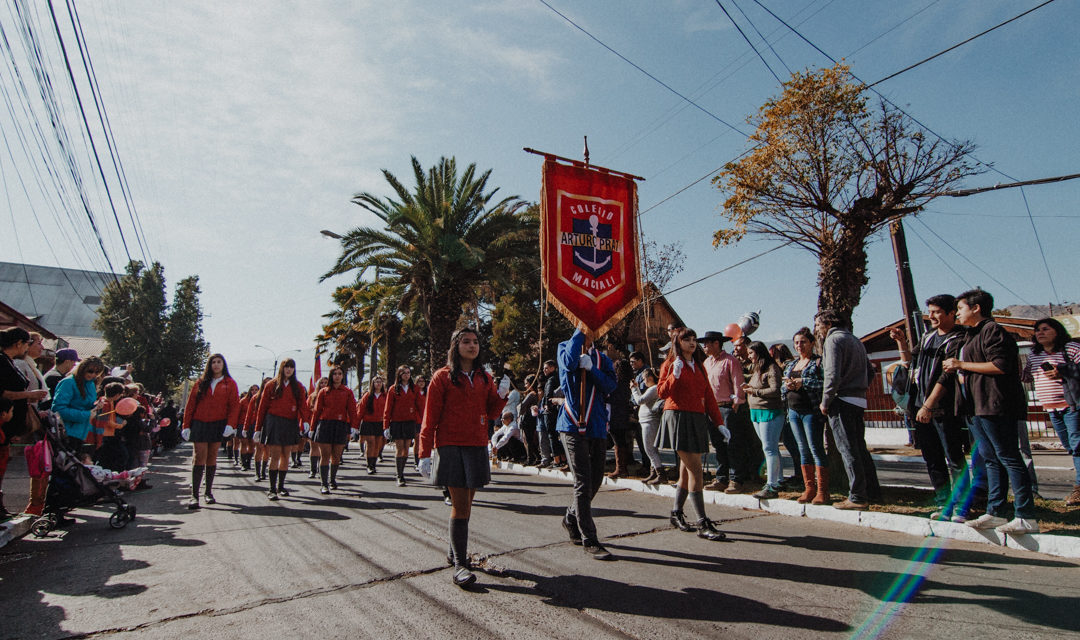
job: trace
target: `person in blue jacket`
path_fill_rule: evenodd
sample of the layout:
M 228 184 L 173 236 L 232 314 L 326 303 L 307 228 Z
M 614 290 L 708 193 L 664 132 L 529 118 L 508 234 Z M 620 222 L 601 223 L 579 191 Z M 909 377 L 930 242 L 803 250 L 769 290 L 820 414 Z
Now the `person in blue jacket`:
M 63 421 L 71 447 L 80 453 L 85 452 L 86 442 L 91 431 L 90 417 L 97 400 L 97 393 L 95 380 L 104 370 L 104 364 L 96 357 L 89 357 L 81 362 L 72 374 L 60 381 L 57 386 L 54 395 L 52 410 L 60 416 Z
M 557 426 L 571 472 L 574 478 L 573 498 L 562 521 L 572 543 L 582 545 L 585 552 L 598 559 L 611 559 L 611 554 L 600 544 L 591 512 L 591 503 L 603 481 L 608 421 L 606 398 L 616 388 L 616 378 L 612 361 L 597 349 L 579 326 L 571 338 L 559 344 L 557 359 L 560 385 L 564 395 L 564 402 L 558 415 Z M 582 379 L 584 379 L 584 394 L 582 394 Z

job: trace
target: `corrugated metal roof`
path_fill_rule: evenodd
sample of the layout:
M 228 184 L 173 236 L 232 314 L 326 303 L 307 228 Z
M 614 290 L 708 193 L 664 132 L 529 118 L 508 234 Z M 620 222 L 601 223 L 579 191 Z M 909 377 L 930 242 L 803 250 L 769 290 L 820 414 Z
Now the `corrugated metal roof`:
M 105 283 L 112 281 L 114 276 L 109 273 L 14 263 L 0 262 L 0 299 L 23 314 L 34 319 L 57 335 L 64 336 L 101 338 L 101 333 L 92 328 Z

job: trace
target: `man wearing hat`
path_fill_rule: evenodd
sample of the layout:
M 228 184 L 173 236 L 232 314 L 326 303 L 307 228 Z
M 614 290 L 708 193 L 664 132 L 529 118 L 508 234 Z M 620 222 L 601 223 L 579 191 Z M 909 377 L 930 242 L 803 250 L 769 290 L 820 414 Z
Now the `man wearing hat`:
M 47 387 L 50 393 L 49 400 L 39 403 L 39 409 L 46 410 L 50 408 L 53 395 L 58 384 L 77 365 L 79 358 L 75 349 L 67 348 L 56 351 L 55 356 L 55 366 L 43 375 Z
M 738 359 L 723 350 L 723 343 L 731 339 L 720 332 L 707 331 L 698 339 L 707 356 L 704 363 L 706 373 L 725 423 L 731 433 L 731 442 L 724 442 L 719 429 L 715 425 L 710 428 L 710 439 L 716 452 L 717 464 L 716 478 L 706 488 L 734 493 L 742 492 L 742 484 L 752 477 L 749 467 L 749 457 L 743 449 L 748 445 L 747 430 L 753 428 L 747 420 L 739 420 L 737 414 L 740 407 L 745 407 L 745 392 L 741 389 L 744 381 L 742 366 Z

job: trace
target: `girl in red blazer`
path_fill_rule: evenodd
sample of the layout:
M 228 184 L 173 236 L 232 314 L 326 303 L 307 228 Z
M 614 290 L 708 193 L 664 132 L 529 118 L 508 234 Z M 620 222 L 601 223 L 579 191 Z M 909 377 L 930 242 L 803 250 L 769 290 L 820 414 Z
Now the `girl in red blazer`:
M 468 526 L 475 490 L 490 482 L 490 464 L 487 453 L 489 417 L 500 415 L 509 391 L 509 380 L 505 377 L 498 386 L 481 366 L 479 336 L 475 330 L 466 327 L 453 334 L 446 365 L 434 373 L 427 392 L 427 402 L 418 445 L 421 458 L 419 466 L 422 474 L 430 477 L 432 484 L 448 488 L 452 504 L 449 526 L 451 546 L 446 560 L 455 567 L 453 582 L 464 588 L 476 581 L 476 576 L 470 571 L 467 550 Z
M 253 385 L 254 390 L 250 399 L 246 416 L 244 420 L 245 429 L 251 434 L 256 482 L 265 481 L 267 477 L 268 455 L 266 447 L 262 444 L 261 435 L 257 428 L 259 406 L 263 387 L 272 379 L 268 377 L 264 377 L 260 385 Z
M 301 433 L 301 441 L 295 448 L 292 454 L 293 463 L 292 468 L 302 468 L 302 454 L 306 445 L 309 450 L 310 465 L 309 478 L 314 479 L 318 477 L 318 471 L 320 464 L 320 457 L 319 450 L 313 439 L 316 421 L 313 417 L 310 430 Z M 323 375 L 316 383 L 315 387 L 307 396 L 308 411 L 313 414 L 316 400 L 320 391 L 329 385 L 329 378 Z
M 360 417 L 360 436 L 363 444 L 366 457 L 368 475 L 376 474 L 376 464 L 380 454 L 386 443 L 383 433 L 383 428 L 382 424 L 386 401 L 385 380 L 380 376 L 376 376 L 371 379 L 368 390 L 362 397 L 359 404 L 358 413 Z
M 186 404 L 182 435 L 193 443 L 194 454 L 193 459 L 191 497 L 187 505 L 190 510 L 199 508 L 199 490 L 205 473 L 205 500 L 208 505 L 216 502 L 212 492 L 219 446 L 223 438 L 233 435 L 239 418 L 239 397 L 237 385 L 229 374 L 224 357 L 220 353 L 209 356 L 204 372 L 194 386 Z
M 727 440 L 730 436 L 725 427 L 704 368 L 704 356 L 698 348 L 696 332 L 687 328 L 678 329 L 668 356 L 661 366 L 658 394 L 665 402 L 660 428 L 657 434 L 657 447 L 674 448 L 680 461 L 679 478 L 676 489 L 675 503 L 670 517 L 672 524 L 684 531 L 698 531 L 698 536 L 712 541 L 726 538 L 707 517 L 704 509 L 703 490 L 702 455 L 709 451 L 708 419 L 717 425 Z M 699 518 L 696 527 L 686 522 L 682 507 L 689 495 Z
M 418 421 L 422 413 L 420 393 L 415 384 L 411 384 L 411 369 L 406 365 L 400 365 L 396 372 L 395 383 L 388 392 L 383 421 L 384 433 L 389 432 L 388 437 L 394 441 L 396 448 L 396 458 L 397 486 L 405 487 L 404 471 L 408 458 L 409 446 L 416 437 Z
M 306 401 L 307 395 L 305 388 L 297 379 L 295 360 L 288 358 L 281 362 L 276 376 L 264 385 L 260 398 L 257 425 L 257 431 L 261 433 L 261 441 L 266 446 L 269 459 L 270 488 L 267 495 L 268 499 L 276 501 L 279 496 L 289 496 L 284 484 L 289 460 L 289 453 L 300 441 L 300 432 L 310 430 L 310 412 Z
M 321 494 L 329 494 L 331 489 L 338 489 L 336 477 L 341 458 L 352 428 L 357 421 L 356 402 L 352 391 L 347 385 L 344 371 L 339 367 L 335 366 L 330 369 L 328 386 L 317 391 L 312 418 L 312 423 L 316 425 L 312 444 L 317 449 L 320 462 Z

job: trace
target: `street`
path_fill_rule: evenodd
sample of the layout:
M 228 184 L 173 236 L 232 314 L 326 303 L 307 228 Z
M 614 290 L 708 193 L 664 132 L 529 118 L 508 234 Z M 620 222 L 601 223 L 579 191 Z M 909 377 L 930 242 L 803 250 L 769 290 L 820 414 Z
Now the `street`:
M 250 475 L 223 465 L 214 490 L 220 503 L 194 512 L 184 509 L 189 473 L 185 445 L 155 460 L 152 490 L 129 495 L 139 517 L 123 530 L 109 530 L 106 510 L 81 510 L 70 529 L 44 541 L 29 536 L 0 549 L 0 638 L 52 638 L 109 636 L 256 638 L 300 637 L 423 638 L 551 637 L 555 638 L 882 637 L 1060 637 L 1080 629 L 1080 614 L 1075 606 L 1080 580 L 1077 562 L 998 547 L 911 536 L 824 521 L 709 506 L 710 517 L 721 520 L 729 540 L 714 544 L 670 527 L 668 500 L 627 490 L 604 488 L 595 500 L 598 530 L 617 560 L 597 563 L 568 542 L 558 520 L 569 498 L 569 483 L 497 471 L 492 484 L 478 493 L 470 528 L 470 547 L 480 580 L 470 593 L 453 586 L 445 562 L 448 510 L 438 492 L 409 473 L 410 486 L 398 489 L 386 463 L 374 477 L 361 472 L 358 451 L 349 452 L 340 476 L 343 490 L 325 498 L 305 473 L 290 472 L 291 497 L 272 504 Z

